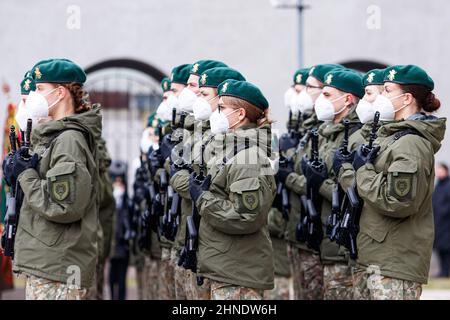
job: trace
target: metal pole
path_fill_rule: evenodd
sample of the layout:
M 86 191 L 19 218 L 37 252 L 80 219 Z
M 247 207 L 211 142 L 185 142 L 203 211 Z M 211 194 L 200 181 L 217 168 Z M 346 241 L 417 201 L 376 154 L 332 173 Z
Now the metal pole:
M 304 10 L 303 3 L 302 5 L 303 0 L 298 0 L 297 11 L 298 9 L 298 22 L 299 26 L 298 35 L 298 59 L 299 68 L 303 68 L 303 8 Z

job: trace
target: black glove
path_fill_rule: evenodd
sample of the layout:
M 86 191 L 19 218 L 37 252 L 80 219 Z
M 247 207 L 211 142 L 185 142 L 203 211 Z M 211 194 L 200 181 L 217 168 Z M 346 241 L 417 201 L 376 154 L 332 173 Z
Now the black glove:
M 152 176 L 155 176 L 158 169 L 163 167 L 164 163 L 164 159 L 161 154 L 161 150 L 159 148 L 158 150 L 154 150 L 149 154 L 148 161 L 148 167 L 150 172 Z
M 12 168 L 12 178 L 11 182 L 14 183 L 16 182 L 19 175 L 24 171 L 31 168 L 36 169 L 39 159 L 38 155 L 36 153 L 31 156 L 28 154 L 28 150 L 24 148 L 20 148 L 13 156 L 12 163 L 13 163 Z M 11 176 L 10 171 L 4 176 Z M 6 166 L 5 169 L 9 170 L 11 167 Z
M 209 174 L 205 179 L 201 180 L 199 179 L 197 174 L 198 173 L 194 172 L 190 175 L 189 182 L 189 191 L 194 204 L 203 192 L 208 191 L 210 186 L 211 181 L 211 177 Z
M 354 158 L 355 152 L 354 150 L 348 154 L 344 154 L 340 148 L 335 152 L 333 159 L 333 170 L 336 176 L 338 176 L 340 168 L 341 168 L 343 163 L 352 163 Z
M 366 163 L 370 163 L 373 164 L 378 155 L 380 148 L 380 146 L 373 146 L 372 150 L 371 150 L 367 156 L 367 158 Z
M 377 156 L 380 149 L 380 146 L 373 146 L 372 150 L 367 150 L 367 146 L 365 145 L 360 145 L 356 151 L 352 165 L 353 165 L 355 171 L 356 171 L 365 164 L 368 163 L 373 163 Z
M 173 135 L 169 134 L 163 137 L 160 150 L 163 160 L 167 159 L 171 154 L 172 153 L 172 149 L 180 142 L 176 140 L 172 141 L 172 136 Z
M 7 185 L 11 186 L 14 184 L 15 186 L 15 181 L 13 178 L 13 154 L 9 153 L 5 158 L 3 161 L 2 168 L 2 169 Z
M 294 172 L 294 163 L 289 159 L 285 159 L 285 160 L 279 163 L 279 168 L 275 178 L 279 179 L 277 180 L 283 184 L 285 184 L 287 178 L 290 173 Z
M 325 163 L 319 168 L 317 168 L 311 165 L 310 161 L 307 166 L 305 176 L 307 180 L 307 185 L 312 187 L 315 192 L 319 192 L 318 191 L 323 183 L 328 177 L 328 171 Z
M 181 170 L 188 170 L 190 174 L 191 173 L 191 169 L 189 165 L 188 165 L 182 160 L 176 160 L 178 161 L 172 162 L 170 164 L 169 177 L 172 178 L 172 176 L 176 173 Z
M 284 152 L 290 149 L 295 148 L 296 148 L 299 142 L 299 138 L 297 134 L 294 134 L 292 135 L 288 133 L 286 133 L 282 135 L 279 140 L 279 148 L 280 152 Z

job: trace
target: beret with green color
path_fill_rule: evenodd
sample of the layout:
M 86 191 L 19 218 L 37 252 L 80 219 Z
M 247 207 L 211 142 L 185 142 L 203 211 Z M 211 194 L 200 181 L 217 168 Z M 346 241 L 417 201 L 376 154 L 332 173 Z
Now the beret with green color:
M 147 127 L 151 127 L 156 128 L 161 125 L 161 126 L 165 124 L 165 122 L 157 117 L 156 112 L 154 112 L 150 114 L 147 120 Z
M 190 74 L 198 75 L 199 76 L 207 70 L 212 68 L 221 67 L 228 67 L 227 65 L 222 62 L 214 60 L 200 60 L 196 62 L 191 66 Z
M 308 76 L 312 76 L 315 78 L 319 81 L 323 83 L 325 82 L 325 75 L 329 72 L 335 69 L 344 68 L 342 65 L 336 64 L 320 64 L 314 66 L 310 68 Z
M 241 81 L 247 80 L 238 71 L 231 68 L 225 67 L 219 67 L 210 69 L 201 74 L 199 82 L 199 87 L 209 87 L 216 88 L 224 81 L 230 79 Z
M 25 75 L 23 80 L 22 80 L 20 84 L 21 92 L 22 95 L 28 95 L 30 91 L 35 91 L 36 88 L 35 83 L 30 71 L 28 71 Z
M 182 64 L 172 69 L 170 81 L 172 82 L 170 83 L 179 83 L 177 84 L 187 85 L 187 82 L 190 74 L 189 73 L 191 66 L 190 64 Z
M 293 80 L 294 85 L 297 84 L 304 85 L 306 84 L 306 80 L 308 77 L 310 68 L 303 68 L 298 70 L 297 70 L 294 75 Z
M 262 110 L 266 110 L 269 106 L 268 102 L 260 90 L 254 85 L 246 81 L 230 80 L 226 80 L 218 86 L 218 93 L 220 97 L 224 96 L 228 96 L 238 98 L 246 101 L 258 108 Z
M 395 65 L 390 67 L 389 67 L 384 70 L 384 82 L 391 82 L 401 84 L 409 85 L 413 84 L 418 85 L 422 85 L 429 88 L 430 90 L 434 90 L 434 82 L 428 74 L 421 68 L 415 65 Z
M 383 85 L 384 81 L 384 73 L 385 69 L 374 69 L 367 72 L 367 73 L 363 75 L 363 86 L 365 87 L 371 85 Z
M 165 92 L 170 91 L 170 79 L 168 77 L 164 77 L 161 81 L 161 87 L 164 93 Z
M 334 87 L 339 90 L 344 92 L 353 94 L 361 99 L 364 95 L 364 88 L 362 82 L 362 75 L 355 71 L 349 69 L 341 68 L 332 70 L 325 75 L 325 79 L 324 86 Z
M 86 81 L 86 75 L 83 69 L 79 66 L 73 62 L 67 59 L 51 59 L 35 65 L 31 71 L 33 77 L 36 83 L 73 83 L 71 82 L 82 84 Z

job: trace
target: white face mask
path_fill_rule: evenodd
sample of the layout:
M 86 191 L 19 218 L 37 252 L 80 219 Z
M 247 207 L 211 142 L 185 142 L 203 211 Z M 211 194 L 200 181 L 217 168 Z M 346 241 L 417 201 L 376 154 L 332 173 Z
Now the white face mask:
M 43 95 L 34 91 L 30 92 L 26 101 L 25 105 L 29 113 L 30 117 L 33 121 L 33 125 L 41 118 L 48 117 L 49 113 L 49 109 L 57 104 L 61 100 L 59 98 L 49 106 L 47 100 L 44 98 L 58 88 L 55 88 Z
M 295 102 L 293 102 L 296 106 L 297 112 L 301 110 L 302 113 L 312 111 L 314 103 L 311 97 L 306 91 L 306 89 L 303 89 L 295 98 Z
M 153 145 L 153 141 L 149 135 L 148 131 L 146 130 L 145 130 L 142 135 L 140 143 L 140 146 L 141 152 L 147 154 L 149 150 L 149 148 Z
M 158 107 L 156 113 L 159 118 L 165 121 L 170 121 L 171 119 L 171 115 L 172 111 L 169 107 L 167 103 L 167 101 L 162 101 Z
M 27 109 L 23 100 L 21 100 L 18 106 L 18 109 L 16 115 L 15 114 L 15 119 L 19 126 L 21 131 L 26 131 L 27 121 L 30 117 L 29 113 Z
M 366 123 L 373 120 L 375 111 L 374 110 L 373 104 L 365 100 L 361 99 L 358 104 L 356 108 L 356 112 L 361 123 Z
M 166 102 L 170 113 L 170 120 L 172 117 L 172 110 L 175 108 L 177 111 L 178 114 L 180 111 L 179 102 L 178 98 L 174 95 L 170 95 L 167 100 Z
M 230 126 L 228 119 L 228 116 L 240 110 L 236 109 L 228 114 L 229 115 L 226 115 L 218 110 L 215 111 L 211 114 L 210 119 L 211 132 L 214 134 L 225 133 L 229 130 L 229 128 L 234 126 L 237 122 Z
M 185 112 L 192 113 L 193 111 L 193 105 L 197 98 L 197 96 L 194 92 L 187 88 L 184 88 L 181 92 L 178 98 L 179 102 L 180 110 Z
M 393 100 L 400 97 L 404 95 L 404 93 L 391 98 L 389 98 L 380 94 L 381 95 L 378 95 L 373 103 L 374 112 L 379 111 L 380 113 L 380 120 L 386 121 L 390 121 L 395 119 L 395 113 L 407 106 L 408 105 L 405 105 L 396 110 L 395 109 L 393 105 L 392 100 Z
M 196 120 L 200 120 L 203 121 L 209 119 L 212 113 L 212 109 L 210 103 L 210 102 L 218 97 L 219 96 L 216 96 L 212 98 L 207 100 L 205 98 L 201 97 L 197 97 L 196 101 L 194 102 L 193 109 L 194 116 Z
M 332 103 L 341 99 L 345 97 L 346 95 L 341 96 L 333 100 L 328 100 L 322 93 L 317 99 L 315 105 L 315 111 L 319 120 L 322 121 L 330 121 L 334 120 L 335 115 L 339 114 L 344 111 L 346 107 L 345 106 L 343 107 L 337 112 L 334 111 L 334 107 Z
M 295 89 L 292 87 L 291 87 L 285 92 L 284 97 L 284 105 L 289 108 L 291 108 L 291 103 L 294 96 L 297 95 Z

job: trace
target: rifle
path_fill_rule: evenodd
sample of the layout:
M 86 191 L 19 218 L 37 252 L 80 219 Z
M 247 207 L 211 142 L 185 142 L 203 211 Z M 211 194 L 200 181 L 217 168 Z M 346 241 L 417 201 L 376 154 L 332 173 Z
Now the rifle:
M 289 197 L 288 191 L 286 187 L 282 182 L 278 182 L 277 189 L 277 195 L 281 200 L 281 210 L 284 220 L 288 221 L 289 219 L 289 212 L 290 208 Z M 279 165 L 282 166 L 287 166 L 291 160 L 292 159 L 285 158 L 284 156 L 280 155 Z
M 15 181 L 15 185 L 10 185 L 10 191 L 7 195 L 7 210 L 5 220 L 5 228 L 4 233 L 2 236 L 2 246 L 4 249 L 4 255 L 14 259 L 14 250 L 15 238 L 19 221 L 20 211 L 24 196 L 22 190 L 18 181 Z M 24 141 L 22 148 L 22 157 L 26 158 L 29 157 L 30 139 L 32 127 L 32 120 L 28 118 L 26 133 L 23 137 Z M 21 146 L 15 132 L 15 128 L 12 124 L 9 136 L 11 147 L 11 155 L 14 155 L 17 151 L 17 145 Z
M 185 269 L 188 269 L 195 273 L 197 272 L 197 259 L 196 255 L 198 247 L 198 233 L 200 225 L 200 216 L 197 208 L 195 202 L 192 205 L 192 214 L 187 217 L 186 226 L 185 246 L 182 251 L 180 258 L 179 265 L 182 264 Z M 201 147 L 201 160 L 199 166 L 199 173 L 196 178 L 196 181 L 200 183 L 204 181 L 206 177 L 205 174 L 206 164 L 205 166 L 204 156 L 205 146 L 204 143 Z M 197 276 L 197 284 L 201 286 L 203 282 L 203 278 Z
M 344 199 L 343 211 L 344 213 L 342 220 L 339 226 L 339 232 L 336 241 L 338 244 L 342 245 L 350 251 L 350 257 L 353 259 L 357 259 L 358 254 L 356 238 L 359 231 L 359 223 L 363 204 L 363 200 L 359 197 L 355 187 L 349 187 L 346 191 Z M 362 149 L 364 155 L 368 155 L 373 148 L 373 144 L 377 137 L 377 133 L 380 113 L 377 111 L 375 114 L 368 143 L 367 145 L 363 144 Z
M 299 110 L 297 122 L 295 126 L 292 125 L 292 111 L 289 111 L 288 130 L 288 132 L 283 134 L 280 138 L 279 141 L 279 146 L 280 152 L 286 151 L 292 148 L 296 148 L 300 141 L 301 135 L 300 130 L 299 132 L 300 124 L 301 113 Z
M 317 190 L 314 190 L 314 186 L 312 186 L 307 183 L 307 207 L 308 215 L 306 244 L 309 248 L 320 252 L 320 247 L 323 237 L 323 233 L 321 217 L 321 211 L 322 199 Z M 311 153 L 311 158 L 307 165 L 312 169 L 319 172 L 326 169 L 323 161 L 319 158 L 318 133 L 317 128 L 312 131 L 311 144 L 312 144 Z

